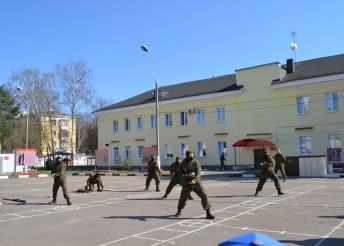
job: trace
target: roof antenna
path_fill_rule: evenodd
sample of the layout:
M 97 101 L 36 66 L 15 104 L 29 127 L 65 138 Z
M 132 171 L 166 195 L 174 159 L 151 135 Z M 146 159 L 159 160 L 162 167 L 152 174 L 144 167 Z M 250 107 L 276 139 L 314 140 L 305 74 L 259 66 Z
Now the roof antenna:
M 294 60 L 296 63 L 296 52 L 297 48 L 298 48 L 296 43 L 295 41 L 295 37 L 297 33 L 294 31 L 291 33 L 293 37 L 293 41 L 290 45 L 290 47 L 294 52 Z

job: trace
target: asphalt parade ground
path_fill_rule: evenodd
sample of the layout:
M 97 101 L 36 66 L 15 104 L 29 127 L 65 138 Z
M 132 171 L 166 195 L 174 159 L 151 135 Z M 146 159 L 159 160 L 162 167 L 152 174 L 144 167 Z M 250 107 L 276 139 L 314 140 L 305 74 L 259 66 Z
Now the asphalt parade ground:
M 259 178 L 237 178 L 229 177 L 228 172 L 217 172 L 205 171 L 202 178 L 212 206 L 211 211 L 216 218 L 212 220 L 207 220 L 199 197 L 193 192 L 194 200 L 189 200 L 180 217 L 175 218 L 181 187 L 176 185 L 167 199 L 161 199 L 169 182 L 169 177 L 161 177 L 160 192 L 156 192 L 153 179 L 149 191 L 144 191 L 146 176 L 102 176 L 104 186 L 109 191 L 86 193 L 77 193 L 77 189 L 85 187 L 87 176 L 68 176 L 67 180 L 72 206 L 67 206 L 60 187 L 56 204 L 47 204 L 51 200 L 53 179 L 49 177 L 33 178 L 0 179 L 0 245 L 52 245 L 133 245 L 137 246 L 158 245 L 192 245 L 213 246 L 227 239 L 249 232 L 259 232 L 277 240 L 286 245 L 308 245 L 325 246 L 344 245 L 344 179 L 318 178 L 291 178 L 286 182 L 282 182 L 282 190 L 286 194 L 279 197 L 273 183 L 268 181 L 257 197 L 253 196 Z M 26 200 L 26 204 L 2 199 L 5 198 Z

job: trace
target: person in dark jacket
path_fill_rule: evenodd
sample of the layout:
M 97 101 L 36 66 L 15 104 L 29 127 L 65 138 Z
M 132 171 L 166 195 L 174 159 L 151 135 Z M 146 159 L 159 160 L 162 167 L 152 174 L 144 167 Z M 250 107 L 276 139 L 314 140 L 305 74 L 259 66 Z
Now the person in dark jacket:
M 146 180 L 146 187 L 144 190 L 144 191 L 148 191 L 149 189 L 150 183 L 152 179 L 154 179 L 156 184 L 156 191 L 160 191 L 159 187 L 160 183 L 160 178 L 161 172 L 158 163 L 155 159 L 155 155 L 151 155 L 151 158 L 149 162 L 148 163 L 148 174 Z

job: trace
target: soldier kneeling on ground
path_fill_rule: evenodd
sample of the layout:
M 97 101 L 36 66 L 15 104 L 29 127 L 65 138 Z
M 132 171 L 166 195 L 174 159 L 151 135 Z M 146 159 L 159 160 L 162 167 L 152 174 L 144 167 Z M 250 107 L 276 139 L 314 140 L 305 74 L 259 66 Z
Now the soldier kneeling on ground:
M 101 177 L 99 173 L 95 173 L 97 174 L 91 174 L 89 178 L 87 180 L 87 187 L 89 191 L 93 192 L 94 190 L 94 184 L 97 184 L 98 191 L 103 191 L 104 188 Z

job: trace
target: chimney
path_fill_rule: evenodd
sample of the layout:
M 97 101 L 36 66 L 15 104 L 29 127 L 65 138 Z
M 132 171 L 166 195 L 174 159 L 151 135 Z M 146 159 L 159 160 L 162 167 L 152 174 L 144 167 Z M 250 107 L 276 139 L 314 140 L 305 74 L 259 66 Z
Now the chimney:
M 295 66 L 294 59 L 288 59 L 287 62 L 287 70 L 286 68 L 287 74 L 292 73 L 295 71 Z

